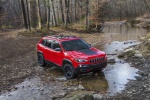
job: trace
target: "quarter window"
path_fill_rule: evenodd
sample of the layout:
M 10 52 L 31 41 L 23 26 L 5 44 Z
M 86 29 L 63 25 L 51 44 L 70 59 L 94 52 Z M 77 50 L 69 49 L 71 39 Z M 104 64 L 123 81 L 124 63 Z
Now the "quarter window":
M 50 49 L 52 46 L 52 40 L 46 40 L 45 46 L 49 47 Z

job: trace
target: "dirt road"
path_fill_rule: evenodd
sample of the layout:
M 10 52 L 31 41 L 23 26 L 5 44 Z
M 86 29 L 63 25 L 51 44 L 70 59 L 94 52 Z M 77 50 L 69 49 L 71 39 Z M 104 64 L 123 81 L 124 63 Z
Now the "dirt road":
M 0 35 L 0 81 L 0 88 L 1 92 L 5 91 L 6 90 L 10 90 L 10 86 L 12 86 L 12 85 L 22 81 L 25 78 L 30 75 L 34 74 L 35 66 L 37 64 L 36 61 L 36 45 L 34 45 L 38 42 L 39 38 L 26 38 L 19 36 L 18 37 L 18 32 L 22 31 L 22 29 L 20 30 L 16 30 L 5 32 L 1 32 Z

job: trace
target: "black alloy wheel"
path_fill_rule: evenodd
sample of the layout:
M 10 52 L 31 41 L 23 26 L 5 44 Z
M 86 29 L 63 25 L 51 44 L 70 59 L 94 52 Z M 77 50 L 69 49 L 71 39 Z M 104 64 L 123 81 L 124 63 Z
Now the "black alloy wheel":
M 44 67 L 46 65 L 45 62 L 43 54 L 38 54 L 38 64 L 42 67 Z
M 64 74 L 67 79 L 71 79 L 75 78 L 75 72 L 72 65 L 68 64 L 65 64 L 63 68 Z

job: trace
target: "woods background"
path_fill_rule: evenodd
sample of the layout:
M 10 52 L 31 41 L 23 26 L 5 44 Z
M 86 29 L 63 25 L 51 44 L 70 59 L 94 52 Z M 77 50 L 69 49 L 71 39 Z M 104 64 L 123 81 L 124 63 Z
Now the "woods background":
M 91 24 L 96 24 L 102 23 L 106 20 L 117 20 L 130 19 L 134 18 L 138 16 L 142 16 L 143 14 L 148 13 L 150 12 L 150 1 L 148 0 L 0 0 L 0 28 L 19 28 L 25 26 L 26 29 L 29 30 L 37 28 L 46 28 L 48 29 L 53 26 L 59 26 L 68 27 L 68 24 L 77 23 L 81 23 L 84 27 L 85 25 L 85 29 L 88 29 Z

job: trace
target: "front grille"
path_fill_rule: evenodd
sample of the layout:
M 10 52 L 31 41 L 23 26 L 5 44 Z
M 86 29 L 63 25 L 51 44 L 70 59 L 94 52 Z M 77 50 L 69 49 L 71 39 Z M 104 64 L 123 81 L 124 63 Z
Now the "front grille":
M 90 63 L 96 63 L 101 62 L 105 60 L 105 57 L 99 57 L 101 58 L 96 58 L 90 59 Z

